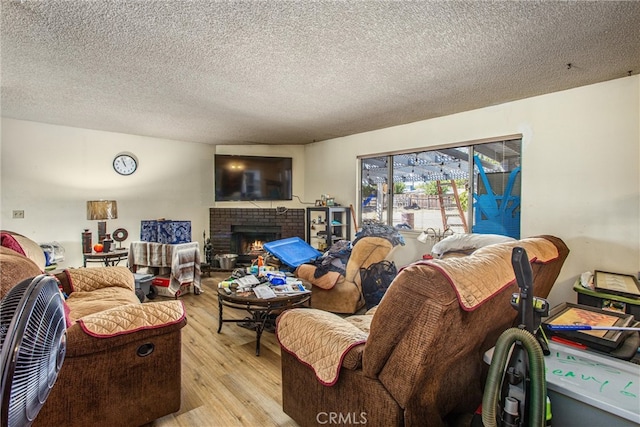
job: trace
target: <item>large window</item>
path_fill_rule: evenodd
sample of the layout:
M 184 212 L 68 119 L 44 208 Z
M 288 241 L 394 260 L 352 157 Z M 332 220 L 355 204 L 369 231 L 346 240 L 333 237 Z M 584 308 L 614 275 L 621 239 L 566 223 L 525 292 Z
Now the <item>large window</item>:
M 478 144 L 360 158 L 361 186 L 360 190 L 361 210 L 361 222 L 375 221 L 406 229 L 427 230 L 431 229 L 438 234 L 449 233 L 489 233 L 520 237 L 520 178 L 521 138 Z

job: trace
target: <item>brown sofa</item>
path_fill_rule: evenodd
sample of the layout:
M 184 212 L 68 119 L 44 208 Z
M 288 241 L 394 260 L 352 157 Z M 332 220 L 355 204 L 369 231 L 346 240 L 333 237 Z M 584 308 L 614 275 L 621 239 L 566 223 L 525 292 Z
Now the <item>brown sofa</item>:
M 309 264 L 303 264 L 296 269 L 295 275 L 312 283 L 312 294 L 311 307 L 336 313 L 353 314 L 366 304 L 363 295 L 360 274 L 360 269 L 365 268 L 384 259 L 393 247 L 392 243 L 385 238 L 368 236 L 362 238 L 354 245 L 343 275 L 336 272 L 330 272 L 319 278 L 315 278 L 316 267 Z
M 535 295 L 544 297 L 548 295 L 569 252 L 563 241 L 550 235 L 538 238 L 487 246 L 466 257 L 414 263 L 401 271 L 391 285 L 379 305 L 365 315 L 343 317 L 312 309 L 287 311 L 278 318 L 277 333 L 282 349 L 283 410 L 301 426 L 312 426 L 333 421 L 345 425 L 407 426 L 418 425 L 440 426 L 453 424 L 460 415 L 472 413 L 481 402 L 487 366 L 483 362 L 483 353 L 492 347 L 501 333 L 514 324 L 518 313 L 510 305 L 511 294 L 518 291 L 510 261 L 513 246 L 523 246 L 530 257 L 538 257 L 532 264 Z
M 181 377 L 181 328 L 187 323 L 184 308 L 180 301 L 167 301 L 141 304 L 135 294 L 133 274 L 125 267 L 73 268 L 56 275 L 67 295 L 66 306 L 68 328 L 66 356 L 57 380 L 33 425 L 40 426 L 139 426 L 180 409 Z M 22 281 L 42 273 L 41 269 L 30 259 L 10 249 L 0 246 L 0 297 L 4 296 L 9 289 Z

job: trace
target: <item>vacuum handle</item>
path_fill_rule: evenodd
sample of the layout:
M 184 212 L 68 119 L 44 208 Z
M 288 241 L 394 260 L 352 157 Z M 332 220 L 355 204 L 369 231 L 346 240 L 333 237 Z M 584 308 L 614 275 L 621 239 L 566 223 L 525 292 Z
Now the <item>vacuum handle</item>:
M 519 305 L 520 325 L 533 334 L 537 328 L 534 321 L 533 292 L 533 275 L 527 254 L 524 248 L 520 247 L 514 247 L 512 251 L 512 264 L 516 278 L 517 283 L 520 289 L 520 301 Z

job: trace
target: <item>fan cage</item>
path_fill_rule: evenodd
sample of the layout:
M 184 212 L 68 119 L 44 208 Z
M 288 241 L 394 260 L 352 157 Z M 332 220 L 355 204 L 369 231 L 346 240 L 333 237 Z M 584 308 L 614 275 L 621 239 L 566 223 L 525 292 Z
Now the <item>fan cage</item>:
M 42 275 L 32 279 L 25 280 L 13 288 L 0 303 L 0 341 L 2 345 L 1 363 L 2 371 L 2 385 L 0 389 L 2 408 L 0 415 L 0 422 L 8 427 L 15 426 L 27 426 L 32 423 L 51 391 L 63 362 L 66 349 L 66 327 L 63 303 L 57 282 L 53 277 Z

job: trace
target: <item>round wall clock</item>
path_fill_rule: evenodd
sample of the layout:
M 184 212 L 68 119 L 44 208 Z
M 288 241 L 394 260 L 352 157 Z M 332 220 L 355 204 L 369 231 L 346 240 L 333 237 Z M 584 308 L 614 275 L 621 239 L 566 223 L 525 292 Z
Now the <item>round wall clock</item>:
M 137 158 L 133 154 L 129 153 L 120 153 L 114 158 L 113 163 L 113 167 L 116 172 L 122 175 L 131 175 L 137 170 L 138 164 Z

